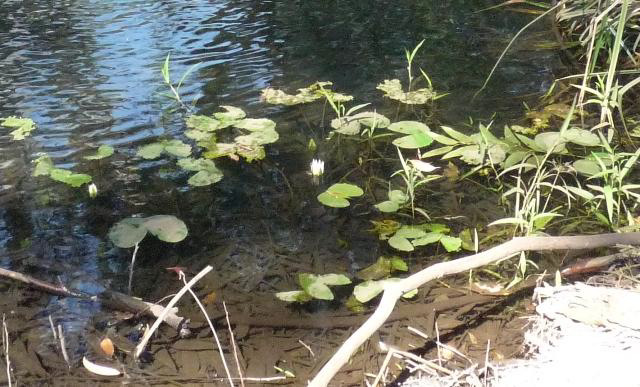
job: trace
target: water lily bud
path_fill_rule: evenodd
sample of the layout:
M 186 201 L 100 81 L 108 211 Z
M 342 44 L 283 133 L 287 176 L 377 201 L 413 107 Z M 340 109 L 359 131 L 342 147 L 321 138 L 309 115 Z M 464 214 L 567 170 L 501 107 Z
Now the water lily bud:
M 98 193 L 98 191 L 97 186 L 93 183 L 91 183 L 88 187 L 88 191 L 89 195 L 92 199 L 96 197 Z
M 322 176 L 324 172 L 324 161 L 316 159 L 313 159 L 310 166 L 312 176 L 317 177 Z

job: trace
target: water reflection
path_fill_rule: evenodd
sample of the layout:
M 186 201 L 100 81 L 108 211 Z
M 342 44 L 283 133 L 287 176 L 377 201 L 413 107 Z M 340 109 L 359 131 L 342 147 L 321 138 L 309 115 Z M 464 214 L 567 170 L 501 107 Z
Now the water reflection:
M 39 127 L 32 138 L 15 144 L 6 134 L 0 140 L 2 181 L 0 223 L 0 249 L 9 256 L 19 248 L 26 249 L 47 274 L 82 288 L 116 278 L 116 286 L 123 283 L 129 253 L 113 249 L 104 241 L 109 226 L 121 218 L 135 214 L 171 213 L 186 219 L 191 231 L 190 241 L 180 247 L 150 244 L 141 252 L 140 265 L 153 265 L 154 254 L 184 256 L 209 248 L 216 238 L 250 238 L 254 233 L 264 234 L 261 219 L 272 220 L 273 235 L 289 244 L 300 239 L 299 213 L 308 203 L 287 207 L 288 190 L 282 176 L 287 176 L 297 194 L 307 192 L 307 156 L 301 148 L 290 148 L 292 144 L 304 144 L 307 140 L 291 110 L 263 106 L 259 101 L 259 90 L 268 86 L 296 89 L 318 80 L 333 80 L 339 90 L 355 94 L 360 101 L 383 102 L 374 85 L 386 78 L 405 78 L 403 50 L 427 39 L 415 63 L 431 75 L 438 89 L 452 93 L 442 105 L 442 118 L 454 122 L 470 115 L 488 116 L 497 111 L 507 115 L 522 102 L 515 96 L 540 92 L 540 84 L 551 78 L 556 59 L 552 55 L 522 51 L 504 63 L 484 99 L 469 104 L 471 94 L 481 85 L 496 57 L 496 52 L 529 17 L 494 12 L 473 13 L 486 3 L 479 1 L 299 1 L 199 0 L 41 1 L 4 0 L 0 5 L 0 116 L 17 115 L 31 117 Z M 213 112 L 221 103 L 244 107 L 253 118 L 268 115 L 277 121 L 282 141 L 270 148 L 272 164 L 246 165 L 225 161 L 219 162 L 227 177 L 212 189 L 189 190 L 183 174 L 174 170 L 172 160 L 145 162 L 134 156 L 138 146 L 158 137 L 180 137 L 184 128 L 182 115 L 167 112 L 168 103 L 159 94 L 167 91 L 160 75 L 160 65 L 170 51 L 172 77 L 176 81 L 192 64 L 200 64 L 181 89 L 184 100 L 195 104 L 198 111 Z M 85 192 L 31 176 L 31 162 L 39 151 L 50 154 L 58 166 L 93 175 L 101 195 L 93 202 Z M 82 159 L 101 144 L 112 144 L 118 152 L 110 159 L 89 162 Z M 10 268 L 33 270 L 33 264 L 17 258 L 2 263 Z M 69 264 L 77 270 L 61 270 Z

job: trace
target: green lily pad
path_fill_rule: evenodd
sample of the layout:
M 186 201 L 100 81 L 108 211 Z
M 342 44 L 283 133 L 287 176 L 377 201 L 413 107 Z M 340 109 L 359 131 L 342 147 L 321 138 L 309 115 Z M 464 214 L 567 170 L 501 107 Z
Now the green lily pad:
M 377 281 L 372 280 L 363 282 L 355 287 L 353 293 L 357 300 L 363 303 L 367 302 L 374 298 L 382 292 L 384 291 L 385 287 L 398 282 L 402 280 L 398 278 L 390 278 L 386 279 Z M 414 297 L 417 293 L 417 289 L 415 289 L 402 295 L 403 298 L 409 298 Z
M 390 246 L 398 250 L 403 251 L 409 252 L 414 250 L 414 246 L 412 244 L 407 238 L 395 235 L 388 239 L 388 242 Z
M 49 155 L 42 155 L 34 161 L 36 165 L 34 169 L 33 176 L 48 176 L 54 167 L 53 161 Z
M 92 177 L 90 175 L 82 174 L 77 174 L 69 170 L 55 168 L 50 170 L 49 176 L 54 180 L 62 182 L 76 188 L 81 186 L 92 181 Z
M 155 159 L 159 157 L 164 150 L 164 143 L 152 143 L 143 146 L 138 149 L 137 155 L 145 159 Z
M 156 215 L 144 219 L 144 226 L 148 231 L 159 239 L 166 242 L 175 243 L 184 240 L 188 234 L 187 226 L 183 221 L 172 215 Z
M 108 235 L 109 239 L 117 246 L 121 248 L 131 248 L 143 240 L 147 233 L 147 230 L 143 223 L 143 219 L 139 218 L 127 218 L 120 221 L 110 228 Z
M 445 235 L 439 232 L 429 232 L 431 233 L 426 233 L 421 237 L 413 240 L 412 242 L 413 246 L 417 247 L 439 242 L 444 236 Z
M 441 245 L 448 251 L 446 252 L 455 252 L 460 250 L 462 245 L 462 241 L 460 238 L 444 235 L 440 240 Z
M 206 141 L 212 138 L 213 134 L 209 132 L 205 132 L 200 130 L 192 129 L 190 130 L 186 130 L 185 132 L 185 136 L 196 141 Z
M 98 149 L 95 155 L 85 156 L 84 159 L 91 160 L 96 160 L 105 158 L 109 157 L 114 154 L 114 149 L 112 146 L 106 145 L 101 145 Z
M 187 118 L 186 123 L 187 127 L 200 131 L 205 132 L 212 132 L 220 128 L 220 121 L 217 120 L 211 117 L 206 116 L 202 115 L 192 115 Z
M 317 280 L 323 283 L 328 286 L 345 285 L 350 284 L 351 280 L 343 274 L 335 274 L 331 273 L 333 274 L 329 274 L 321 275 L 317 276 Z
M 298 277 L 298 281 L 302 289 L 311 296 L 316 299 L 325 300 L 333 300 L 334 296 L 329 287 L 323 282 L 318 280 L 318 276 L 313 274 L 305 273 L 300 273 Z
M 275 122 L 269 119 L 263 118 L 259 119 L 247 118 L 238 122 L 234 126 L 241 129 L 245 129 L 253 132 L 260 131 L 267 131 L 269 130 L 274 131 L 276 126 Z
M 395 201 L 388 200 L 377 204 L 373 207 L 376 207 L 379 211 L 387 213 L 392 213 L 398 211 L 400 207 L 399 203 Z
M 246 113 L 241 109 L 236 107 L 230 106 L 219 106 L 227 111 L 223 112 L 214 113 L 215 118 L 221 121 L 236 121 L 241 120 L 246 117 Z
M 179 140 L 169 140 L 164 143 L 164 151 L 168 153 L 177 157 L 188 157 L 191 153 L 191 145 L 186 144 Z
M 281 300 L 287 302 L 297 302 L 302 303 L 307 302 L 313 299 L 309 294 L 302 290 L 297 290 L 295 291 L 279 292 L 274 295 Z
M 13 116 L 2 119 L 0 125 L 11 128 L 15 128 L 16 129 L 9 133 L 11 134 L 14 140 L 23 140 L 30 135 L 35 128 L 35 123 L 31 119 L 27 118 L 20 118 Z
M 205 186 L 217 183 L 222 179 L 224 175 L 221 171 L 214 167 L 216 169 L 208 169 L 199 171 L 188 179 L 188 184 L 195 186 Z
M 412 134 L 417 132 L 421 132 L 427 134 L 429 133 L 429 127 L 423 123 L 416 121 L 400 121 L 390 124 L 388 127 L 389 130 L 400 133 L 407 134 Z
M 406 104 L 424 104 L 430 102 L 436 97 L 436 93 L 431 88 L 423 88 L 407 92 L 403 91 L 401 83 L 398 79 L 394 79 L 390 80 L 385 80 L 375 88 L 384 92 L 386 97 L 396 100 Z
M 337 183 L 328 188 L 326 191 L 318 195 L 317 199 L 323 204 L 332 207 L 341 208 L 349 206 L 350 202 L 346 199 L 363 195 L 362 189 L 355 185 L 344 183 Z

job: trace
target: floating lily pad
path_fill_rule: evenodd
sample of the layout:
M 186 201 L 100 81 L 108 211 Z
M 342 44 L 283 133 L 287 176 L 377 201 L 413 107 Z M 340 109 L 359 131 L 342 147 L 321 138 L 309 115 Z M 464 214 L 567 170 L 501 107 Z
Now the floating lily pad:
M 157 159 L 164 152 L 168 153 L 177 157 L 188 157 L 191 153 L 191 146 L 182 142 L 182 141 L 173 139 L 175 140 L 165 140 L 158 142 L 145 145 L 139 148 L 137 155 L 145 159 Z
M 55 168 L 50 170 L 49 176 L 54 180 L 62 182 L 76 188 L 81 186 L 92 181 L 92 177 L 90 175 L 82 174 L 77 174 L 69 170 Z
M 269 119 L 264 118 L 256 119 L 251 118 L 247 118 L 238 122 L 234 126 L 241 129 L 245 129 L 253 132 L 260 131 L 274 131 L 276 124 L 275 122 Z
M 401 83 L 397 78 L 392 80 L 385 80 L 375 88 L 379 90 L 383 91 L 387 97 L 401 102 L 407 104 L 424 104 L 430 102 L 436 97 L 436 93 L 431 88 L 423 88 L 408 92 L 403 91 Z
M 307 293 L 314 298 L 322 300 L 333 300 L 334 296 L 330 289 L 327 285 L 317 279 L 319 277 L 313 274 L 305 273 L 301 273 L 298 277 L 298 281 L 302 289 Z
M 204 132 L 212 132 L 220 128 L 220 121 L 211 117 L 206 116 L 202 115 L 192 115 L 187 118 L 186 123 L 187 126 L 192 129 Z
M 313 299 L 310 295 L 303 290 L 294 290 L 296 291 L 279 292 L 274 295 L 281 300 L 287 302 L 298 302 L 302 303 L 307 302 Z
M 111 227 L 108 236 L 111 241 L 117 246 L 123 248 L 130 248 L 142 241 L 148 232 L 163 241 L 174 243 L 181 241 L 187 236 L 188 232 L 187 228 L 184 222 L 174 216 L 168 215 L 158 215 L 145 218 L 127 218 L 120 221 Z
M 164 143 L 164 151 L 168 153 L 177 157 L 188 157 L 191 153 L 191 146 L 188 144 L 186 144 L 179 140 L 169 140 Z
M 23 140 L 30 135 L 35 128 L 35 123 L 31 119 L 27 118 L 20 118 L 13 116 L 2 119 L 0 125 L 11 128 L 15 128 L 16 129 L 9 133 L 11 134 L 14 140 Z
M 138 149 L 137 155 L 145 159 L 155 159 L 159 157 L 164 150 L 164 143 L 153 143 L 149 144 L 143 146 Z
M 156 215 L 144 219 L 144 226 L 148 231 L 159 239 L 166 242 L 174 243 L 184 240 L 188 233 L 186 225 L 183 221 L 172 215 Z
M 349 206 L 350 202 L 346 199 L 362 196 L 364 192 L 358 187 L 354 185 L 345 183 L 337 183 L 328 188 L 326 191 L 318 195 L 317 198 L 321 203 L 330 207 L 342 208 Z
M 378 295 L 385 290 L 385 286 L 386 287 L 402 280 L 398 278 L 390 278 L 388 279 L 380 280 L 376 281 L 372 280 L 364 282 L 355 286 L 353 293 L 357 300 L 363 303 L 365 303 L 376 297 Z M 417 289 L 403 294 L 402 298 L 409 298 L 414 297 L 417 293 Z
M 106 145 L 101 145 L 97 150 L 96 154 L 88 156 L 85 156 L 84 159 L 91 160 L 96 160 L 105 158 L 109 157 L 114 154 L 114 149 L 112 146 Z
M 53 161 L 49 155 L 43 155 L 34 161 L 36 165 L 34 169 L 33 176 L 48 176 L 54 167 Z
M 408 269 L 407 264 L 400 258 L 395 256 L 390 258 L 384 256 L 380 256 L 377 261 L 373 264 L 357 272 L 356 276 L 362 280 L 377 280 L 388 277 L 390 275 L 395 271 L 407 271 Z
M 403 251 L 409 252 L 414 250 L 414 246 L 413 245 L 407 238 L 400 236 L 398 236 L 394 235 L 388 239 L 388 242 L 390 246 L 398 250 Z
M 236 121 L 241 120 L 246 117 L 246 113 L 241 109 L 236 107 L 230 106 L 219 106 L 227 111 L 223 112 L 214 113 L 214 117 L 220 121 Z
M 113 226 L 111 228 L 108 234 L 109 239 L 117 246 L 121 248 L 131 248 L 143 240 L 147 233 L 147 230 L 143 223 L 143 218 L 127 218 L 120 221 Z

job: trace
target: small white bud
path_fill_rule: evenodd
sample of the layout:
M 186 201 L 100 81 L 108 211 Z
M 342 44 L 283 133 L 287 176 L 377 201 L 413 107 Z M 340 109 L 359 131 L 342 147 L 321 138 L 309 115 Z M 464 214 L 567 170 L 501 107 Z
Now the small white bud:
M 88 187 L 88 191 L 89 195 L 92 199 L 96 197 L 98 193 L 98 191 L 97 186 L 93 183 L 91 183 Z

